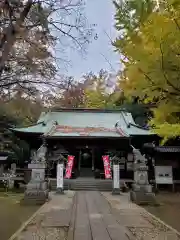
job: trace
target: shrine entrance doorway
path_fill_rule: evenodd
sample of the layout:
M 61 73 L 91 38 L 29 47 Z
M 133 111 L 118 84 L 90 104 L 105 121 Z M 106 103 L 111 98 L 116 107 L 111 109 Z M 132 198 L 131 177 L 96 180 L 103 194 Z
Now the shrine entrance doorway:
M 94 173 L 92 172 L 94 171 L 93 164 L 94 166 L 93 162 L 93 158 L 92 149 L 86 148 L 84 148 L 80 150 L 79 155 L 80 155 L 79 158 L 79 167 L 80 177 L 93 177 Z

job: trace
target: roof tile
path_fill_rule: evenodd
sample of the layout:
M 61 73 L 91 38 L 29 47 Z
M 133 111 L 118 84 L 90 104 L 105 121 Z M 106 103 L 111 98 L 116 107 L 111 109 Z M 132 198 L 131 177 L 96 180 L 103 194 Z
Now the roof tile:
M 108 112 L 83 111 L 78 110 L 78 111 L 72 110 L 74 111 L 70 111 L 50 112 L 41 114 L 39 119 L 36 125 L 26 128 L 18 129 L 14 129 L 15 131 L 31 133 L 41 133 L 48 136 L 60 137 L 67 136 L 81 136 L 104 137 L 128 137 L 132 135 L 148 135 L 153 134 L 149 131 L 137 127 L 133 119 L 131 114 L 123 111 L 106 111 Z M 45 126 L 41 123 L 43 122 L 46 124 Z M 133 124 L 129 127 L 130 123 Z M 57 125 L 55 127 L 55 121 Z

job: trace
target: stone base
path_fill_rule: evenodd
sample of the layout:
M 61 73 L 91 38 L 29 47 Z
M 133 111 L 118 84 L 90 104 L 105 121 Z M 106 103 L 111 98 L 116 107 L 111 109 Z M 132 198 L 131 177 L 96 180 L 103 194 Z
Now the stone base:
M 152 185 L 148 184 L 138 185 L 140 184 L 132 184 L 132 187 L 133 191 L 137 192 L 141 192 L 152 193 Z
M 156 202 L 155 194 L 151 192 L 136 191 L 132 190 L 131 192 L 130 190 L 130 200 L 135 203 L 139 205 L 157 205 L 157 200 Z
M 56 194 L 64 194 L 64 189 L 62 188 L 57 188 L 56 190 Z
M 47 182 L 43 181 L 32 181 L 32 180 L 27 184 L 25 193 L 24 194 L 24 199 L 22 201 L 23 204 L 30 205 L 41 205 L 43 204 L 47 201 L 49 197 L 49 193 L 48 186 Z
M 120 195 L 120 189 L 118 189 L 116 188 L 115 190 L 115 187 L 112 191 L 112 195 Z
M 49 192 L 48 190 L 44 190 L 30 189 L 32 190 L 28 189 L 25 192 L 24 197 L 21 203 L 27 205 L 41 205 L 45 203 L 49 198 Z

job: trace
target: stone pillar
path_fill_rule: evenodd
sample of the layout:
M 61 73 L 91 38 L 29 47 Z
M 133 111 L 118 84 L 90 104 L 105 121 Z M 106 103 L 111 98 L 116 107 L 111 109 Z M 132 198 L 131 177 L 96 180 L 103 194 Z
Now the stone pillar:
M 46 183 L 45 178 L 45 170 L 46 166 L 44 162 L 36 162 L 38 163 L 34 163 L 28 164 L 28 168 L 32 170 L 31 173 L 31 178 L 30 182 L 27 185 L 23 201 L 26 204 L 35 204 L 35 205 L 39 204 L 43 204 L 47 201 L 49 193 L 47 181 Z
M 62 159 L 58 161 L 57 166 L 57 186 L 56 193 L 59 194 L 64 194 L 64 173 L 63 175 L 64 169 L 64 160 Z
M 11 166 L 11 170 L 15 175 L 16 173 L 16 163 L 12 163 Z
M 113 185 L 112 194 L 115 195 L 120 195 L 120 175 L 119 177 L 120 173 L 119 162 L 119 158 L 115 156 L 115 157 L 112 158 L 113 168 Z
M 9 181 L 9 189 L 13 189 L 14 187 L 14 182 L 15 182 L 13 178 L 13 175 L 15 178 L 16 174 L 16 163 L 12 163 L 11 165 L 10 174 L 12 175 L 12 179 L 10 176 Z

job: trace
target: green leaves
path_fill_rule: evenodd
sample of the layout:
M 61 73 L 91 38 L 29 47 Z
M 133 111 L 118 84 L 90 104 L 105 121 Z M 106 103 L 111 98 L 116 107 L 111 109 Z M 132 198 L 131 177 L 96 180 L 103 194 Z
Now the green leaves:
M 8 158 L 9 162 L 15 163 L 14 162 L 20 166 L 24 166 L 24 162 L 30 159 L 30 148 L 28 144 L 24 141 L 19 139 L 13 135 L 11 135 L 11 143 L 10 141 L 8 149 L 9 153 L 9 157 Z
M 178 127 L 176 133 L 175 130 L 180 121 L 178 114 L 180 111 L 180 85 L 179 81 L 180 71 L 180 19 L 180 6 L 179 1 L 167 1 L 162 5 L 160 7 L 160 11 L 155 11 L 154 1 L 141 1 L 135 0 L 131 3 L 127 2 L 120 7 L 116 6 L 118 8 L 116 13 L 117 29 L 120 30 L 119 26 L 123 26 L 124 35 L 120 33 L 120 38 L 116 40 L 115 45 L 116 49 L 124 55 L 127 61 L 123 62 L 125 67 L 123 80 L 120 82 L 120 86 L 124 91 L 125 95 L 138 96 L 143 100 L 146 95 L 145 102 L 151 102 L 156 100 L 157 109 L 154 110 L 154 117 L 150 123 L 157 128 L 153 130 L 162 136 L 167 138 L 177 136 L 175 135 L 179 134 Z M 120 9 L 124 10 L 120 13 Z M 133 21 L 131 18 L 133 15 Z
M 116 8 L 116 13 L 115 17 L 116 23 L 116 27 L 118 31 L 122 30 L 122 33 L 125 33 L 125 35 L 131 33 L 139 28 L 147 19 L 152 12 L 154 8 L 154 1 L 150 0 L 138 0 L 140 1 L 134 0 L 128 0 L 123 2 L 120 0 L 118 1 L 114 1 L 114 4 Z

